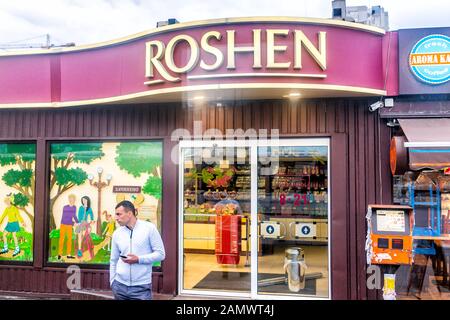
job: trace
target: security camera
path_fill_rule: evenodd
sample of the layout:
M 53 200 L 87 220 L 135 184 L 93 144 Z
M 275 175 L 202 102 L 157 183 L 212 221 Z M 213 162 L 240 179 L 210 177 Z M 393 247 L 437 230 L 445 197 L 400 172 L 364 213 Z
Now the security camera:
M 382 108 L 384 105 L 382 101 L 378 101 L 373 103 L 369 106 L 369 111 L 373 112 L 380 108 Z

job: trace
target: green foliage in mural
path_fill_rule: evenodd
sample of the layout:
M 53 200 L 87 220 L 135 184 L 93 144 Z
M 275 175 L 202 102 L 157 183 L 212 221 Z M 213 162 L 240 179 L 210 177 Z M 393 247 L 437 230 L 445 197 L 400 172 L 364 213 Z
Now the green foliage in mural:
M 159 200 L 161 199 L 162 191 L 162 179 L 159 177 L 150 176 L 147 180 L 145 184 L 142 189 L 143 193 L 150 195 L 154 197 Z
M 62 161 L 71 162 L 79 163 L 83 163 L 90 164 L 93 160 L 98 159 L 104 156 L 104 154 L 102 151 L 102 143 L 64 143 L 62 144 L 52 144 L 51 149 L 51 157 L 55 160 Z
M 65 186 L 72 184 L 75 185 L 80 185 L 84 183 L 88 177 L 85 171 L 79 168 L 70 169 L 64 168 L 56 168 L 55 171 L 56 185 Z
M 32 251 L 33 245 L 32 247 L 33 239 L 33 234 L 29 232 L 26 232 L 22 227 L 18 233 L 17 232 L 17 237 L 20 243 L 19 245 L 20 249 L 24 251 L 24 256 L 25 260 L 32 260 Z M 8 242 L 12 243 L 12 240 Z
M 143 192 L 152 196 L 153 196 L 159 200 L 161 198 L 162 188 L 162 181 L 159 170 L 162 164 L 162 142 L 129 142 L 125 143 L 121 143 L 116 150 L 116 164 L 122 169 L 135 177 L 139 177 L 143 174 L 150 174 L 143 188 Z
M 55 229 L 50 232 L 49 236 L 50 240 L 50 255 L 48 261 L 51 262 L 63 262 L 58 259 L 58 249 L 59 245 L 60 229 Z M 110 252 L 100 247 L 98 251 L 97 250 L 93 259 L 87 260 L 82 261 L 82 263 L 93 264 L 109 264 L 110 258 Z M 103 242 L 104 237 L 99 236 L 95 233 L 90 233 L 94 246 L 97 246 Z M 74 241 L 71 254 L 75 256 L 76 254 L 77 235 L 74 232 L 72 236 L 72 241 Z M 67 260 L 64 262 L 79 263 L 78 259 L 73 260 Z
M 30 169 L 18 170 L 10 169 L 4 174 L 2 178 L 6 185 L 12 187 L 17 184 L 23 187 L 30 187 L 33 175 L 33 171 Z
M 148 174 L 148 178 L 142 190 L 145 193 L 158 199 L 157 211 L 158 227 L 161 227 L 160 202 L 162 191 L 162 181 L 161 177 L 162 155 L 163 150 L 162 143 L 154 141 L 156 142 L 128 142 L 119 144 L 116 150 L 116 156 L 115 160 L 118 167 L 135 177 L 140 177 L 144 174 Z
M 36 156 L 36 146 L 33 144 L 0 144 L 0 166 L 18 165 L 18 168 L 10 169 L 5 173 L 3 174 L 2 179 L 6 185 L 19 191 L 22 196 L 27 198 L 29 204 L 34 204 L 34 163 Z M 19 206 L 28 216 L 33 225 L 33 213 L 28 211 L 25 207 L 26 205 Z M 20 201 L 24 204 L 24 198 Z
M 32 257 L 33 253 L 32 251 L 33 247 L 33 234 L 24 230 L 24 228 L 20 228 L 20 231 L 15 234 L 18 240 L 20 249 L 22 253 L 13 259 L 16 261 L 30 261 L 34 258 Z M 10 232 L 7 236 L 8 249 L 11 250 L 10 252 L 15 249 L 15 247 L 12 234 Z M 11 258 L 0 255 L 0 260 L 11 260 Z M 3 234 L 4 233 L 0 232 L 0 239 L 3 239 Z
M 81 185 L 87 180 L 87 173 L 79 167 L 71 168 L 72 164 L 79 163 L 88 164 L 97 159 L 101 159 L 104 155 L 102 148 L 102 143 L 58 143 L 51 145 L 51 153 L 52 169 L 50 175 L 50 186 L 51 194 L 55 194 L 50 200 L 50 230 L 56 229 L 56 225 L 53 214 L 53 206 L 56 200 L 65 192 L 76 185 Z
M 49 235 L 49 238 L 52 239 L 59 239 L 60 235 L 60 229 L 55 229 L 51 231 Z
M 11 166 L 15 166 L 4 173 L 1 178 L 6 185 L 18 191 L 18 193 L 14 193 L 12 204 L 19 208 L 21 212 L 26 214 L 31 224 L 31 229 L 34 230 L 34 214 L 33 210 L 30 211 L 29 205 L 34 206 L 35 188 L 34 184 L 35 178 L 34 169 L 34 163 L 36 159 L 36 144 L 2 143 L 0 146 L 0 166 L 4 167 Z M 12 258 L 0 257 L 3 260 L 32 261 L 32 249 L 33 233 L 28 232 L 22 227 L 19 232 L 16 233 L 22 253 L 18 256 Z M 7 237 L 9 249 L 14 249 L 14 242 L 11 233 Z
M 119 144 L 116 151 L 117 157 L 116 155 L 115 161 L 120 168 L 135 177 L 139 177 L 145 173 L 154 173 L 155 169 L 161 166 L 162 160 L 162 144 L 159 142 L 128 142 Z
M 35 144 L 0 144 L 0 166 L 15 165 L 19 160 L 22 162 L 34 162 L 36 157 L 36 148 Z
M 25 207 L 29 204 L 29 200 L 27 196 L 26 196 L 21 193 L 17 193 L 13 195 L 14 199 L 13 204 L 18 207 Z
M 95 233 L 92 233 L 90 234 L 92 239 L 94 243 L 94 244 L 99 243 L 103 240 L 103 237 L 100 236 Z

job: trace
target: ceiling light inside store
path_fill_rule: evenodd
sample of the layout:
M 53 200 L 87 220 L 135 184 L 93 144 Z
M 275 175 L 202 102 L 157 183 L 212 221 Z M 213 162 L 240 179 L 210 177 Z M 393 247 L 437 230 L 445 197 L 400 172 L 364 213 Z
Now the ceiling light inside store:
M 184 161 L 184 167 L 187 169 L 192 169 L 194 165 L 193 161 L 191 160 L 188 160 Z
M 237 155 L 236 155 L 238 163 L 239 162 L 243 160 L 245 161 L 245 160 L 247 156 L 247 152 L 245 148 L 238 148 L 237 151 Z
M 219 165 L 221 169 L 228 169 L 230 165 L 229 166 L 229 161 L 227 160 L 220 160 Z
M 287 95 L 285 95 L 282 97 L 294 99 L 296 98 L 299 98 L 301 95 L 301 93 L 297 92 L 292 92 Z
M 204 98 L 204 96 L 196 96 L 192 99 L 198 101 L 199 100 L 203 100 Z
M 206 160 L 211 158 L 212 156 L 212 152 L 210 148 L 204 148 L 202 151 L 202 156 L 203 160 Z

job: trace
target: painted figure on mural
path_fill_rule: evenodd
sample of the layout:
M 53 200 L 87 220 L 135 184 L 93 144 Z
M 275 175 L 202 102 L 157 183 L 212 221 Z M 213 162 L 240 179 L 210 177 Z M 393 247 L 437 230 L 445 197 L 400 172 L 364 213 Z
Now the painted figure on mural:
M 92 259 L 93 257 L 93 243 L 92 239 L 90 235 L 91 231 L 91 224 L 95 223 L 94 218 L 93 212 L 91 206 L 91 199 L 87 196 L 83 196 L 81 199 L 81 205 L 78 211 L 78 218 L 79 224 L 75 231 L 78 235 L 78 250 L 77 255 L 80 259 L 83 255 L 83 251 L 89 251 Z
M 61 220 L 60 229 L 59 245 L 58 254 L 58 260 L 60 260 L 63 253 L 64 241 L 67 236 L 66 247 L 66 254 L 68 259 L 73 259 L 76 257 L 72 256 L 72 247 L 73 227 L 74 223 L 79 223 L 76 212 L 77 208 L 75 204 L 76 200 L 76 196 L 73 194 L 68 195 L 68 204 L 63 207 L 63 211 Z
M 106 251 L 111 251 L 111 242 L 112 236 L 116 226 L 115 220 L 113 219 L 111 214 L 110 214 L 105 210 L 102 214 L 106 215 L 105 216 L 105 219 L 107 223 L 104 231 L 103 234 L 107 243 L 103 248 L 107 247 Z
M 19 210 L 14 204 L 14 195 L 9 194 L 4 200 L 6 207 L 0 220 L 0 226 L 6 217 L 8 220 L 5 230 L 3 232 L 3 238 L 4 246 L 0 253 L 0 254 L 4 254 L 9 251 L 8 247 L 7 238 L 7 234 L 11 233 L 13 237 L 15 248 L 13 253 L 13 257 L 17 256 L 21 252 L 19 247 L 16 233 L 20 231 L 20 225 L 25 226 L 24 221 L 19 212 Z

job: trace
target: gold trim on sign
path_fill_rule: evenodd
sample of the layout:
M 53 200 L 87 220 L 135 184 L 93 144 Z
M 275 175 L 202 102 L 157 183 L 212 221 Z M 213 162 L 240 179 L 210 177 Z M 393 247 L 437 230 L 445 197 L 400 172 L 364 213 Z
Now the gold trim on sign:
M 72 47 L 40 49 L 21 51 L 0 52 L 0 56 L 32 55 L 39 54 L 55 54 L 59 53 L 80 51 L 101 48 L 121 44 L 152 35 L 156 35 L 172 31 L 201 27 L 232 24 L 255 23 L 298 23 L 324 25 L 340 27 L 373 33 L 383 35 L 387 32 L 383 29 L 358 23 L 349 22 L 340 20 L 316 18 L 277 17 L 271 16 L 266 17 L 254 17 L 228 18 L 204 20 L 195 21 L 164 26 L 108 41 Z
M 285 73 L 232 73 L 228 74 L 213 74 L 193 76 L 188 76 L 187 79 L 190 80 L 208 79 L 215 78 L 222 78 L 245 77 L 271 77 L 269 76 L 278 77 L 296 77 L 305 78 L 303 77 L 310 78 L 325 78 L 328 76 L 324 74 L 303 74 L 297 73 L 299 74 Z
M 305 89 L 345 91 L 356 93 L 360 93 L 375 96 L 384 96 L 387 94 L 385 90 L 381 90 L 362 87 L 319 84 L 280 83 L 237 83 L 235 84 L 215 84 L 203 85 L 185 86 L 162 89 L 151 90 L 142 92 L 112 97 L 95 99 L 64 102 L 24 103 L 16 103 L 0 104 L 0 109 L 9 108 L 49 108 L 70 107 L 86 105 L 105 104 L 121 102 L 125 102 L 128 100 L 145 97 L 149 97 L 163 94 L 189 92 L 192 91 L 206 91 L 230 89 Z M 159 102 L 156 100 L 153 102 Z
M 158 79 L 160 80 L 156 80 L 148 81 L 144 82 L 145 85 L 152 85 L 164 83 L 164 80 L 162 80 Z

